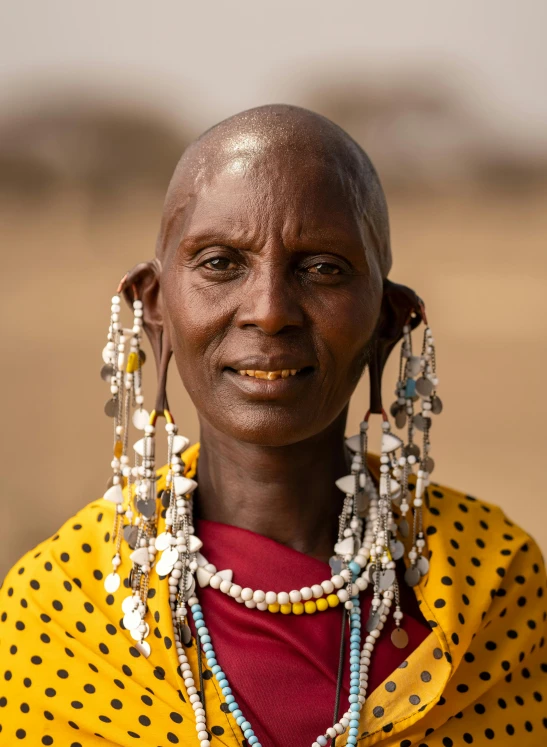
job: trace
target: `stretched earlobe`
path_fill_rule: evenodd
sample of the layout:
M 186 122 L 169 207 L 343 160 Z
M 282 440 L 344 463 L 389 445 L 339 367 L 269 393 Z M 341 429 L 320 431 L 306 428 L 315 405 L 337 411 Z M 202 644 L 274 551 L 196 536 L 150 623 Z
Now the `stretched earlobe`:
M 119 292 L 123 292 L 124 297 L 130 306 L 137 297 L 143 304 L 143 327 L 150 342 L 155 360 L 157 372 L 157 393 L 155 405 L 155 411 L 162 412 L 169 409 L 167 400 L 166 387 L 169 362 L 172 354 L 172 349 L 168 330 L 164 323 L 163 304 L 160 287 L 161 263 L 157 257 L 149 261 L 138 264 L 127 273 L 120 283 Z
M 396 345 L 403 337 L 403 327 L 408 323 L 413 330 L 422 320 L 424 306 L 422 301 L 412 289 L 385 279 L 381 311 L 369 363 L 370 385 L 370 412 L 376 414 L 382 414 L 382 393 L 381 389 L 383 370 L 391 352 Z

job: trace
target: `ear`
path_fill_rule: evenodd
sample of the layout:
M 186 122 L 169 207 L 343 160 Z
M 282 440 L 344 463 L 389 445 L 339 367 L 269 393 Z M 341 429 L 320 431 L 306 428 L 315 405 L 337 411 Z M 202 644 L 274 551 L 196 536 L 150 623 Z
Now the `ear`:
M 138 264 L 125 275 L 120 284 L 120 289 L 130 307 L 136 298 L 143 302 L 143 326 L 151 345 L 157 369 L 157 393 L 155 409 L 158 413 L 169 409 L 166 394 L 167 371 L 172 352 L 168 331 L 164 326 L 163 305 L 160 288 L 161 262 L 156 258 L 149 261 Z
M 381 390 L 383 370 L 391 352 L 403 335 L 403 327 L 408 324 L 414 329 L 421 322 L 425 315 L 424 304 L 417 294 L 410 288 L 385 279 L 382 303 L 380 315 L 369 365 L 370 379 L 370 413 L 382 414 L 382 395 Z

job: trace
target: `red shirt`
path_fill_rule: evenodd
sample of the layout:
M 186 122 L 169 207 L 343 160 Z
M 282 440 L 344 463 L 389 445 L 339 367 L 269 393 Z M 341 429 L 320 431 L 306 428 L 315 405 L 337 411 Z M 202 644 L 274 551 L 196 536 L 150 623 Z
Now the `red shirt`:
M 226 674 L 236 700 L 263 747 L 291 747 L 311 744 L 333 721 L 341 632 L 342 606 L 309 615 L 282 615 L 248 608 L 217 590 L 207 587 L 197 591 L 219 663 Z M 330 567 L 324 563 L 248 530 L 200 519 L 196 532 L 204 544 L 203 555 L 220 570 L 231 568 L 235 583 L 264 591 L 288 591 L 321 582 L 331 577 Z M 419 611 L 415 596 L 403 581 L 400 585 L 403 626 L 409 637 L 409 645 L 404 649 L 398 649 L 391 643 L 390 634 L 394 626 L 391 616 L 375 647 L 369 674 L 369 694 L 389 676 L 430 633 L 430 629 Z M 347 710 L 349 689 L 348 632 L 346 627 L 346 652 L 339 717 Z M 367 620 L 372 594 L 370 586 L 361 596 L 363 619 Z

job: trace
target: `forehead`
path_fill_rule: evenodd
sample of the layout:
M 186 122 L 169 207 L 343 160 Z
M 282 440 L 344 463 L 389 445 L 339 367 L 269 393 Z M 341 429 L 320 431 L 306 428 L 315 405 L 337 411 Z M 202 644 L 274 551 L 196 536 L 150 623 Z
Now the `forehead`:
M 207 229 L 218 228 L 241 234 L 281 229 L 326 233 L 360 241 L 362 225 L 357 186 L 353 175 L 339 159 L 292 147 L 270 148 L 254 137 L 246 136 L 232 143 L 212 158 L 204 159 L 195 170 L 181 210 L 181 238 Z

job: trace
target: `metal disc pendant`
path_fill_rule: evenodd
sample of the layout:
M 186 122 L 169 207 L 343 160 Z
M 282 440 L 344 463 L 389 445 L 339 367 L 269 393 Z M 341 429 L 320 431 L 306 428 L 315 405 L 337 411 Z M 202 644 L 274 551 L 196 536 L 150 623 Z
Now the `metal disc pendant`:
M 192 635 L 190 627 L 186 624 L 181 624 L 179 627 L 180 635 L 182 642 L 186 645 L 190 644 L 192 639 Z
M 130 630 L 130 634 L 133 639 L 139 641 L 144 638 L 147 638 L 150 632 L 148 623 L 144 623 L 145 627 L 144 632 L 139 630 L 140 626 L 139 624 L 139 628 Z
M 166 489 L 161 492 L 160 498 L 161 502 L 163 508 L 168 508 L 170 504 L 171 496 L 171 491 Z
M 435 468 L 435 464 L 434 460 L 430 457 L 426 457 L 423 461 L 422 465 L 422 469 L 431 474 Z
M 400 533 L 402 537 L 407 538 L 409 535 L 409 524 L 407 519 L 403 517 L 400 521 L 398 527 Z
M 110 363 L 106 363 L 101 369 L 100 373 L 102 380 L 106 382 L 110 382 L 111 378 L 115 375 L 115 371 L 113 367 Z
M 431 402 L 432 408 L 431 406 L 431 411 L 436 415 L 441 413 L 443 409 L 443 404 L 441 399 L 436 395 L 432 397 Z
M 429 560 L 422 555 L 420 555 L 416 562 L 416 566 L 420 574 L 423 576 L 427 574 L 429 570 Z
M 391 553 L 393 560 L 398 560 L 403 557 L 405 548 L 403 543 L 401 541 L 397 540 L 391 544 Z
M 413 424 L 416 429 L 422 432 L 424 432 L 429 425 L 430 424 L 429 420 L 419 413 L 414 416 L 413 420 Z
M 124 616 L 123 621 L 124 627 L 128 630 L 133 630 L 137 628 L 141 623 L 141 617 L 139 613 L 135 610 L 127 612 Z
M 172 535 L 167 532 L 161 532 L 155 539 L 155 547 L 158 552 L 162 552 L 168 549 L 171 545 L 171 537 Z
M 137 511 L 147 518 L 151 518 L 155 515 L 157 506 L 155 500 L 149 500 L 137 499 L 136 503 L 135 503 Z
M 422 377 L 417 380 L 416 385 L 416 390 L 421 397 L 429 397 L 434 389 L 434 385 L 428 378 Z
M 195 594 L 195 582 L 194 577 L 190 576 L 188 577 L 192 580 L 190 582 L 190 586 L 186 588 L 183 594 L 183 598 L 185 602 L 186 601 Z
M 144 351 L 145 350 L 139 349 L 139 351 L 138 353 L 141 364 L 142 366 L 146 361 L 146 355 Z
M 116 416 L 118 406 L 117 401 L 113 399 L 109 399 L 105 404 L 104 411 L 107 416 L 112 418 Z
M 332 575 L 339 575 L 343 567 L 342 559 L 336 556 L 332 556 L 329 560 L 329 565 L 331 569 Z
M 405 409 L 401 407 L 397 412 L 394 417 L 395 419 L 395 423 L 397 428 L 402 429 L 406 424 L 407 419 L 407 415 Z
M 369 633 L 376 628 L 379 623 L 382 612 L 382 605 L 378 610 L 370 615 L 367 621 L 365 628 Z
M 374 576 L 376 568 L 376 566 L 374 563 L 370 563 L 367 567 L 364 575 L 366 579 L 369 583 L 373 583 L 374 581 Z
M 143 642 L 136 642 L 135 647 L 146 659 L 150 656 L 151 650 L 149 643 L 145 641 L 141 641 Z
M 138 602 L 133 596 L 127 596 L 122 602 L 121 608 L 124 614 L 131 612 L 135 609 Z
M 412 566 L 405 571 L 404 579 L 408 586 L 412 587 L 418 584 L 420 580 L 421 576 L 420 571 L 416 567 Z
M 411 356 L 408 360 L 408 364 L 407 372 L 410 377 L 415 377 L 420 373 L 422 364 L 422 360 L 421 356 Z
M 107 346 L 105 346 L 102 351 L 102 358 L 105 364 L 109 364 L 112 358 L 112 354 L 110 350 L 109 350 Z
M 137 541 L 138 535 L 139 530 L 137 526 L 131 525 L 126 525 L 123 529 L 123 535 L 125 540 L 131 549 L 135 549 Z
M 142 407 L 135 410 L 132 417 L 132 421 L 135 428 L 139 430 L 143 430 L 149 424 L 150 414 Z
M 413 457 L 419 458 L 420 454 L 420 449 L 418 445 L 413 443 L 404 447 L 404 454 L 407 458 L 409 456 L 415 456 Z
M 394 569 L 388 569 L 380 573 L 379 582 L 379 586 L 380 590 L 385 591 L 389 589 L 393 584 L 395 580 L 396 575 Z
M 116 572 L 112 572 L 106 576 L 104 582 L 104 586 L 105 590 L 109 593 L 113 593 L 117 591 L 120 585 L 120 576 Z
M 391 634 L 391 641 L 397 648 L 402 649 L 408 645 L 409 639 L 408 635 L 406 631 L 400 627 L 396 627 Z
M 395 418 L 401 407 L 401 406 L 396 400 L 390 407 L 390 413 L 393 418 Z

